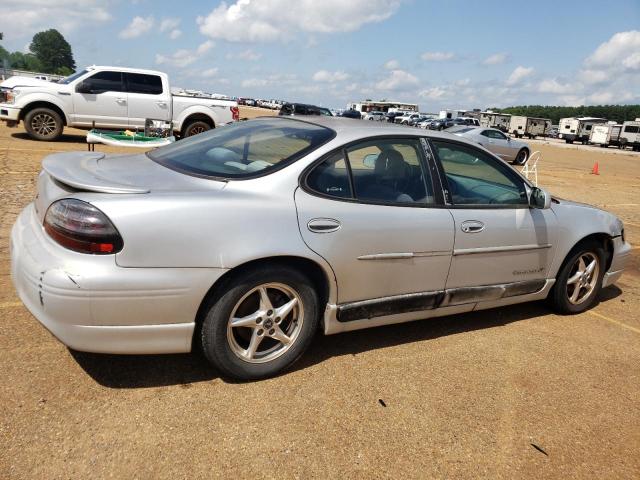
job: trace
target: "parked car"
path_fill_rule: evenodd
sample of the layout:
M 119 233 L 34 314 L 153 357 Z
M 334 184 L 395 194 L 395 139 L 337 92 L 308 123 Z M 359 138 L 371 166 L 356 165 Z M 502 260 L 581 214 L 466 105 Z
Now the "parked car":
M 13 126 L 22 121 L 27 132 L 33 139 L 46 141 L 57 140 L 62 134 L 64 126 L 86 128 L 124 129 L 134 127 L 144 128 L 146 119 L 172 122 L 174 131 L 184 137 L 194 135 L 219 126 L 225 125 L 239 119 L 239 112 L 236 101 L 213 99 L 209 96 L 200 96 L 185 94 L 172 94 L 168 76 L 163 72 L 108 66 L 92 66 L 78 72 L 56 83 L 42 81 L 27 77 L 13 76 L 1 83 L 2 93 L 0 100 L 0 119 Z
M 482 146 L 504 160 L 519 165 L 524 165 L 529 157 L 530 153 L 530 148 L 528 144 L 524 142 L 510 138 L 498 129 L 492 128 L 462 126 L 452 133 L 453 133 L 478 144 Z M 447 132 L 451 132 L 450 128 Z
M 362 119 L 372 121 L 386 121 L 385 113 L 380 111 L 370 111 L 372 112 L 367 112 L 362 118 Z
M 308 115 L 316 115 L 333 116 L 330 110 L 323 107 L 319 107 L 315 105 L 296 103 L 284 103 L 279 113 L 280 116 L 289 115 L 289 116 Z
M 349 110 L 344 110 L 340 116 L 343 117 L 355 119 L 362 119 L 361 112 L 353 109 L 347 109 Z
M 480 122 L 479 119 L 472 117 L 458 117 L 455 119 L 461 121 L 465 124 L 463 125 L 474 126 L 480 126 Z
M 387 112 L 385 115 L 387 122 L 391 123 L 395 123 L 395 118 L 399 117 L 405 114 L 405 112 L 399 112 L 395 111 L 393 112 Z
M 320 327 L 327 334 L 545 299 L 560 313 L 582 313 L 594 304 L 601 288 L 618 280 L 631 256 L 621 220 L 595 207 L 552 198 L 494 155 L 462 137 L 378 124 L 363 129 L 361 123 L 320 116 L 301 121 L 290 117 L 261 118 L 238 123 L 141 154 L 113 155 L 96 152 L 64 152 L 45 157 L 34 201 L 21 212 L 11 232 L 11 272 L 19 297 L 36 318 L 66 345 L 80 351 L 137 354 L 189 352 L 195 345 L 224 376 L 253 380 L 277 374 L 301 357 Z
M 417 118 L 410 119 L 408 123 L 409 126 L 416 126 L 420 123 L 430 119 L 433 118 L 426 115 L 420 114 Z
M 405 114 L 394 118 L 394 123 L 406 125 L 408 125 L 410 121 L 418 119 L 421 115 L 417 113 L 407 113 Z

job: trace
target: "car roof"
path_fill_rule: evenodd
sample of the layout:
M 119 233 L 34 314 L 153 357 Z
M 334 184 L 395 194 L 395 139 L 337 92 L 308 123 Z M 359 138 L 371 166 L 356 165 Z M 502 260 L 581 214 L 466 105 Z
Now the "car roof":
M 328 128 L 336 132 L 338 141 L 353 141 L 366 138 L 380 136 L 421 137 L 427 137 L 435 139 L 439 139 L 461 141 L 475 145 L 475 144 L 450 133 L 428 130 L 417 129 L 397 124 L 382 122 L 370 122 L 340 117 L 317 116 L 309 117 L 281 117 L 270 116 L 266 117 L 257 117 L 272 119 L 276 118 L 282 121 L 299 121 L 316 125 Z

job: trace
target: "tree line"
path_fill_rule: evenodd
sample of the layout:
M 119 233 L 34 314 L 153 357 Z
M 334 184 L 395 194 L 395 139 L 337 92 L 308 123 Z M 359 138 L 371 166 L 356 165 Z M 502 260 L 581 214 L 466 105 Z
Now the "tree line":
M 76 67 L 70 44 L 66 40 L 61 33 L 54 29 L 50 29 L 35 34 L 29 47 L 29 51 L 25 53 L 20 51 L 10 52 L 0 45 L 0 66 L 20 70 L 26 70 L 41 73 L 46 73 L 67 76 L 73 73 Z M 2 33 L 0 33 L 0 40 L 4 39 Z
M 529 105 L 525 106 L 516 106 L 504 108 L 492 108 L 493 111 L 514 115 L 538 117 L 551 119 L 552 123 L 558 125 L 560 118 L 577 117 L 582 117 L 586 116 L 603 118 L 620 123 L 629 120 L 634 120 L 640 117 L 640 105 L 613 105 L 579 106 L 575 107 L 555 106 Z

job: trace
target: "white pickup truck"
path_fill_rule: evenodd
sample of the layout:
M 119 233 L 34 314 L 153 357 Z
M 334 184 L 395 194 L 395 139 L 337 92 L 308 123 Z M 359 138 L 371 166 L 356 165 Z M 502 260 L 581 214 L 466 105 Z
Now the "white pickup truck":
M 236 101 L 213 99 L 209 97 L 172 93 L 167 74 L 155 71 L 105 66 L 91 66 L 56 83 L 20 76 L 11 77 L 0 84 L 0 119 L 13 126 L 22 121 L 29 135 L 36 140 L 54 140 L 60 137 L 64 127 L 119 129 L 144 127 L 146 119 L 171 121 L 175 132 L 184 138 L 238 120 L 239 113 Z

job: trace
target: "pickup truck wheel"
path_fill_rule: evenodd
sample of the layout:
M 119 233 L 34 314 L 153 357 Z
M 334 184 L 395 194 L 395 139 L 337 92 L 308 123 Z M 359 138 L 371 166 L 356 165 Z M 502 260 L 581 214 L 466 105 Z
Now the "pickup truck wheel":
M 35 108 L 27 113 L 24 119 L 25 128 L 28 134 L 33 138 L 40 141 L 51 141 L 56 140 L 61 136 L 63 129 L 63 121 L 59 114 L 54 110 L 46 108 Z
M 185 129 L 185 133 L 184 133 L 183 137 L 188 137 L 202 133 L 211 129 L 211 126 L 207 123 L 203 121 L 196 121 L 189 123 Z

